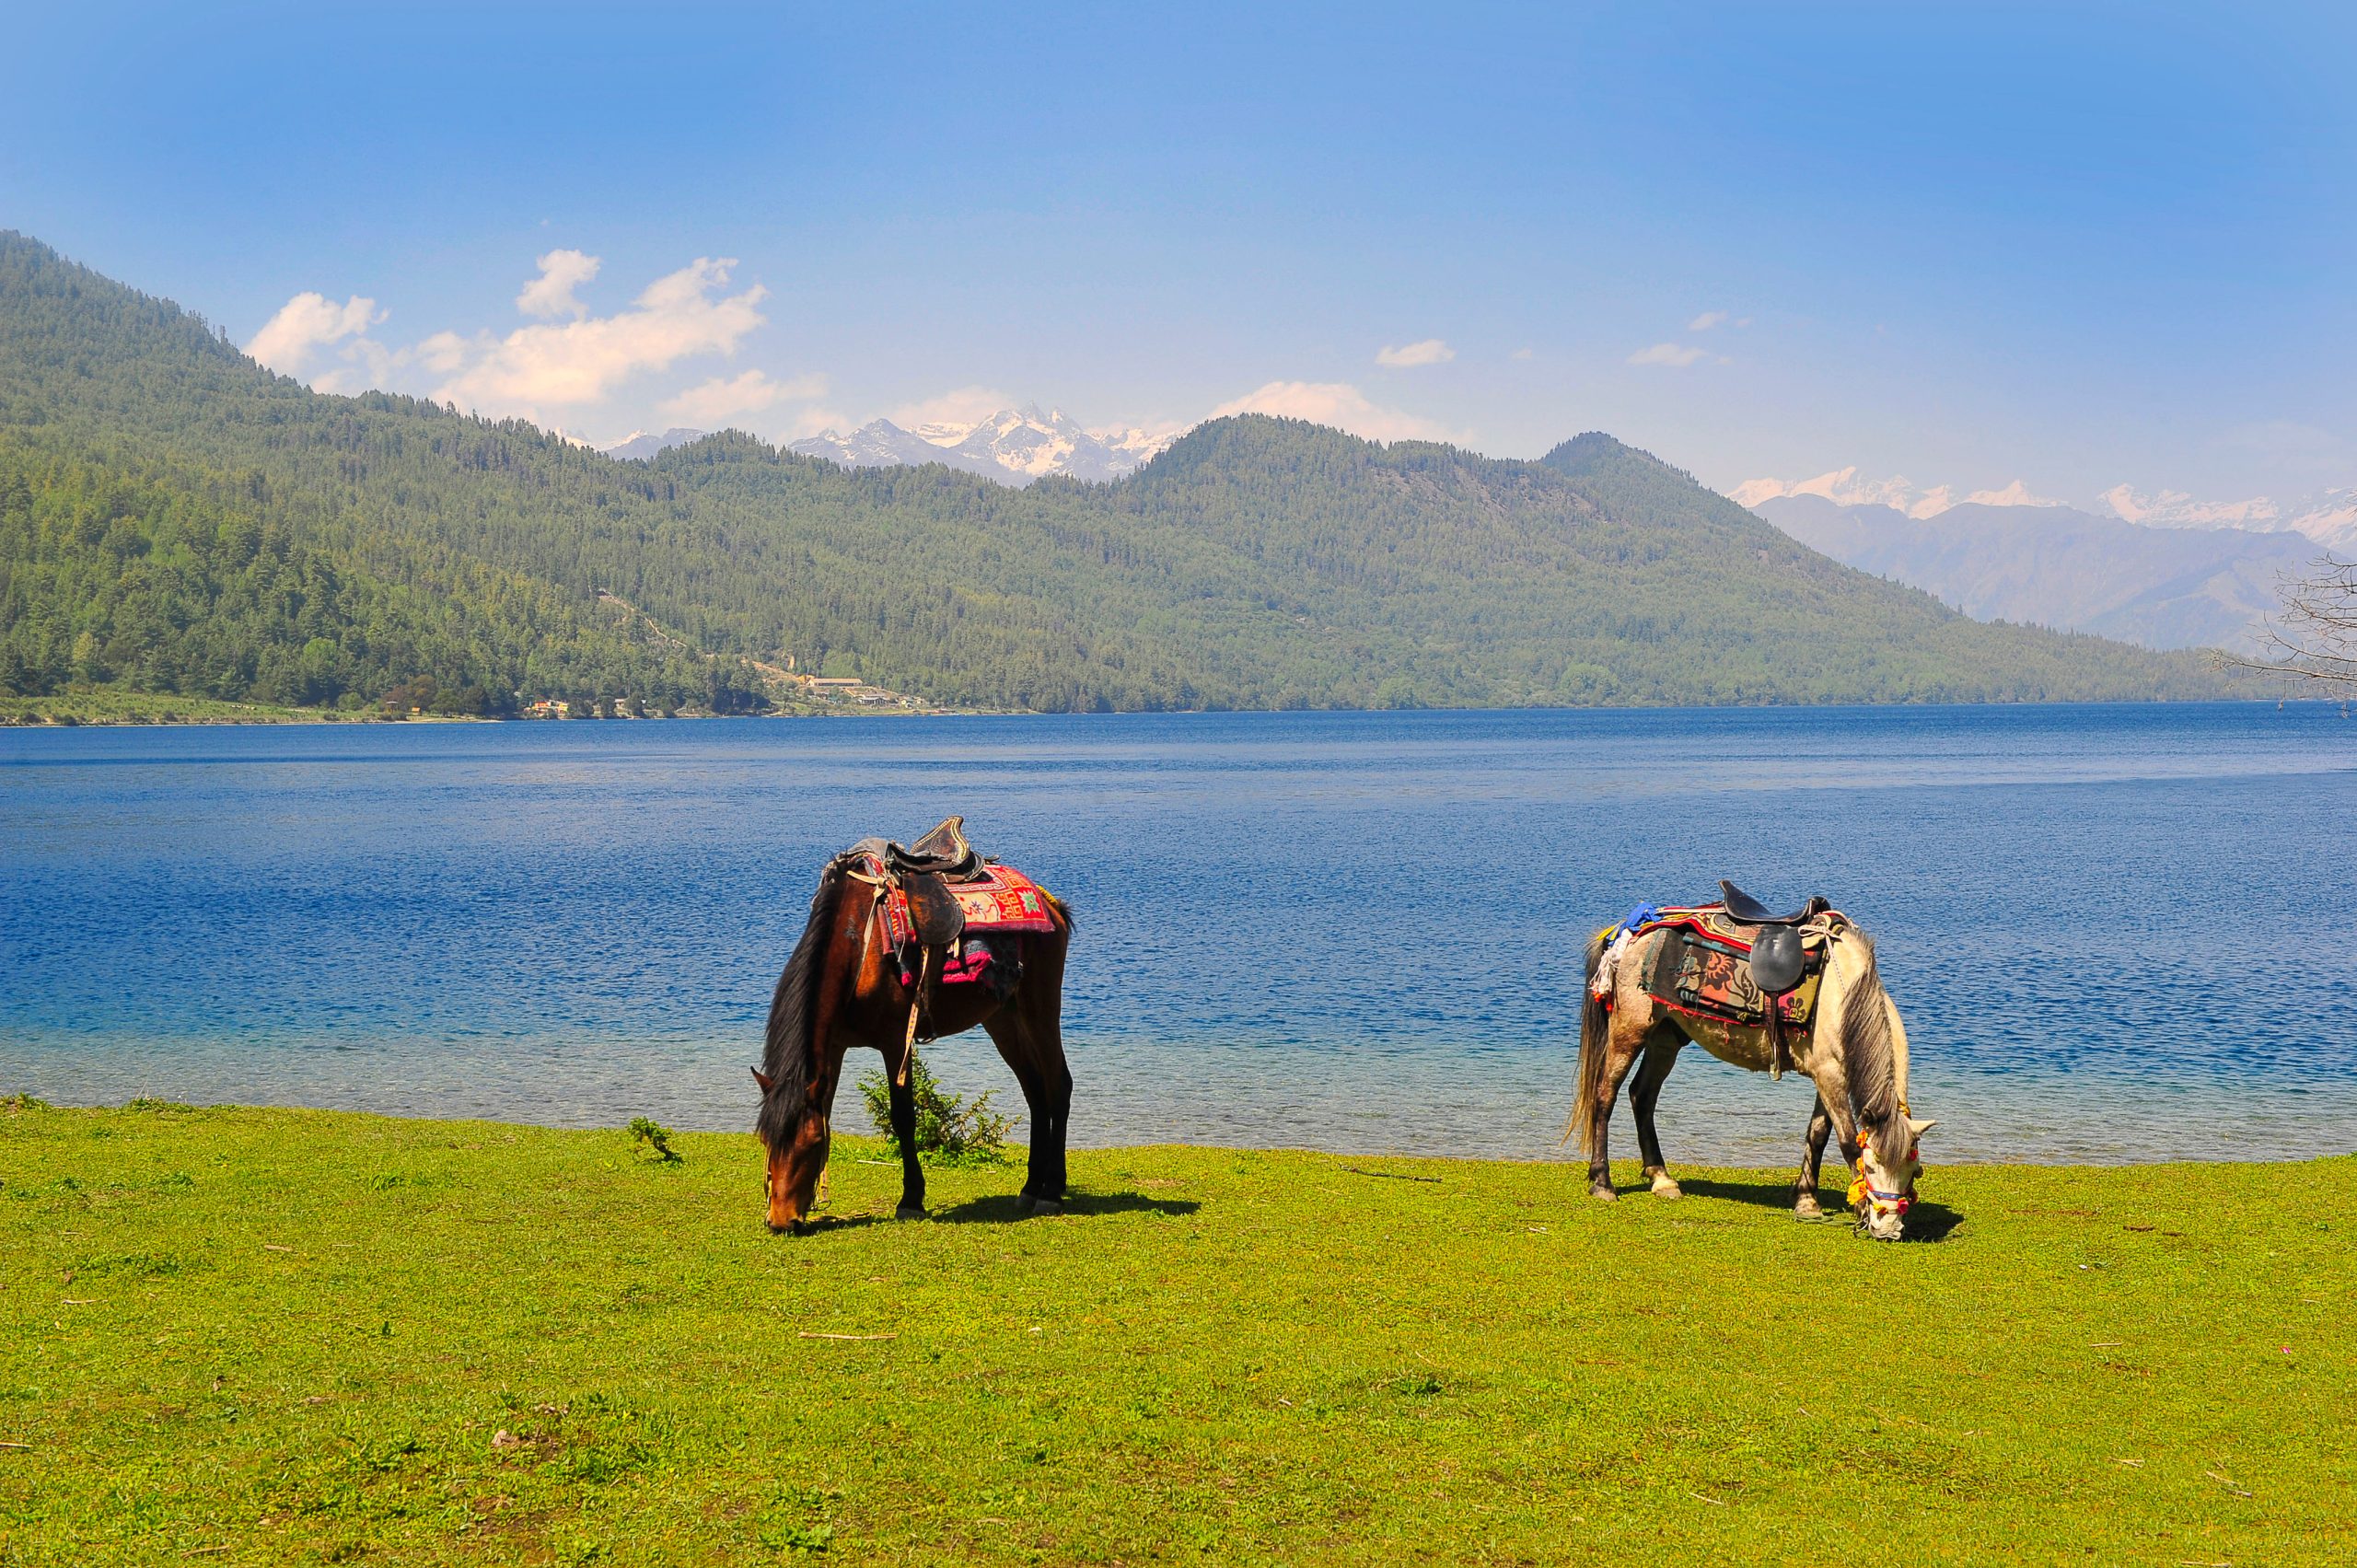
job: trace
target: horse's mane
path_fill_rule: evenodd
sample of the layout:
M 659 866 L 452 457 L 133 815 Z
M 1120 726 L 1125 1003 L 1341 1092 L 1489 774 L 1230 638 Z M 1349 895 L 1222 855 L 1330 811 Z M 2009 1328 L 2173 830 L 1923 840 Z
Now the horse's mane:
M 1880 981 L 1874 942 L 1861 931 L 1846 923 L 1829 939 L 1829 967 L 1840 977 L 1839 1046 L 1854 1112 L 1864 1135 L 1873 1139 L 1878 1157 L 1893 1164 L 1904 1157 L 1912 1141 L 1906 1125 L 1907 1046 L 1902 1024 Z
M 795 1121 L 807 1105 L 813 1066 L 812 1032 L 818 986 L 824 970 L 823 958 L 846 870 L 846 862 L 840 857 L 829 863 L 813 895 L 807 923 L 776 985 L 768 1018 L 762 1072 L 767 1080 L 756 1127 L 771 1148 L 782 1147 L 793 1135 Z

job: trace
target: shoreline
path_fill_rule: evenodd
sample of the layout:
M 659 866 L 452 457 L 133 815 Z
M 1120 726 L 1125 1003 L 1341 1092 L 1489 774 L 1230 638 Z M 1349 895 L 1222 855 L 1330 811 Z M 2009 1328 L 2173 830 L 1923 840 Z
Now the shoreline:
M 331 1106 L 226 1100 L 192 1103 L 140 1095 L 112 1104 L 56 1101 L 0 1086 L 0 1119 L 17 1112 L 101 1116 L 146 1113 L 345 1119 L 404 1127 L 568 1137 L 592 1137 L 626 1132 L 631 1117 L 595 1121 L 540 1122 L 490 1116 L 418 1114 Z M 1394 1148 L 1175 1141 L 1097 1144 L 1076 1139 L 1069 1145 L 1075 1156 L 1226 1156 L 1395 1162 L 1421 1166 L 1575 1172 L 1584 1159 L 1567 1146 L 1547 1153 L 1521 1156 L 1490 1153 L 1446 1154 Z M 2252 1157 L 2217 1157 L 2195 1155 L 2116 1159 L 1987 1159 L 1927 1151 L 1927 1171 L 2099 1174 L 2131 1172 L 2285 1169 L 2357 1160 L 2357 1148 L 2341 1151 Z M 1668 1159 L 1672 1173 L 1791 1182 L 1797 1159 L 1754 1166 L 1699 1156 L 1683 1157 L 1672 1147 Z M 835 1139 L 862 1144 L 877 1143 L 877 1134 L 853 1127 L 846 1117 L 859 1114 L 847 1085 L 837 1103 Z M 749 1108 L 742 1129 L 680 1124 L 682 1135 L 707 1140 L 738 1140 L 753 1147 Z M 1634 1167 L 1633 1138 L 1616 1121 L 1614 1165 Z M 1018 1104 L 1008 1144 L 1018 1163 L 1028 1123 Z M 1840 1164 L 1838 1151 L 1829 1146 L 1825 1159 L 1829 1174 Z
M 1900 711 L 2093 707 L 2138 709 L 2212 704 L 2347 708 L 2340 699 L 2285 693 L 2281 695 L 2165 697 L 2093 702 L 2037 699 L 2015 702 L 1741 703 L 1700 705 L 1662 703 L 1528 706 L 1155 709 L 1059 711 L 834 704 L 747 714 L 687 713 L 595 718 L 415 714 L 396 715 L 364 710 L 280 708 L 266 704 L 134 693 L 106 693 L 115 706 L 136 711 L 87 714 L 72 706 L 87 698 L 0 698 L 0 729 L 173 728 L 430 724 L 528 726 L 728 720 L 978 718 L 1114 719 L 1149 717 L 1449 714 L 1618 714 Z

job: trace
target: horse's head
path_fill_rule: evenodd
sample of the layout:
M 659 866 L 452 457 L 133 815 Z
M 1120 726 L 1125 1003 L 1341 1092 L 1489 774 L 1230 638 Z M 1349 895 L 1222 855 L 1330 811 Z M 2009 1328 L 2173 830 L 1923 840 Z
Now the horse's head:
M 766 1028 L 763 1066 L 752 1070 L 763 1096 L 756 1125 L 767 1153 L 767 1221 L 772 1231 L 798 1230 L 814 1206 L 828 1156 L 833 1088 L 842 1060 L 840 1042 L 823 1061 L 816 1028 L 817 997 L 824 985 L 840 982 L 840 957 L 831 971 L 829 961 L 845 918 L 840 895 L 846 873 L 845 857 L 838 857 L 825 869 L 812 900 L 810 917 L 777 984 Z
M 1916 1182 L 1923 1167 L 1920 1154 L 1920 1136 L 1937 1124 L 1933 1120 L 1918 1120 L 1903 1111 L 1884 1128 L 1862 1138 L 1856 1178 L 1847 1193 L 1859 1232 L 1874 1239 L 1895 1242 L 1903 1238 L 1905 1215 L 1914 1202 Z
M 1826 917 L 1827 958 L 1818 1030 L 1847 1081 L 1861 1145 L 1855 1177 L 1848 1195 L 1860 1234 L 1883 1241 L 1899 1241 L 1921 1169 L 1920 1137 L 1935 1123 L 1913 1118 L 1907 1106 L 1909 1051 L 1904 1022 L 1880 979 L 1875 944 L 1862 930 L 1837 914 Z
M 754 1075 L 763 1090 L 764 1102 L 759 1126 L 767 1155 L 767 1224 L 773 1232 L 799 1231 L 815 1204 L 819 1184 L 827 1164 L 830 1141 L 830 1116 L 805 1085 L 786 1086 L 754 1069 Z M 775 1104 L 784 1094 L 798 1092 L 802 1104 Z

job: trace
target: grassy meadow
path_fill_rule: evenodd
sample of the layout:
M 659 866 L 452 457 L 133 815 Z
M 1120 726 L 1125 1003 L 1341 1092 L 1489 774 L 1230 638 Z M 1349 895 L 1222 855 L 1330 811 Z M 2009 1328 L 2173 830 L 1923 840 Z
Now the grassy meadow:
M 42 697 L 0 696 L 0 726 L 43 726 L 196 724 L 268 724 L 356 722 L 377 716 L 327 709 L 301 708 L 180 695 L 145 693 L 110 688 Z
M 114 1110 L 0 1107 L 0 1563 L 1480 1562 L 2321 1563 L 2357 1561 L 2357 1274 L 2350 1260 L 2357 1157 L 2288 1166 L 1933 1168 L 1917 1243 L 1882 1247 L 1789 1215 L 1786 1173 L 1682 1171 L 1686 1199 L 1591 1202 L 1572 1167 L 1164 1147 L 1077 1153 L 1066 1215 L 1016 1219 L 1017 1167 L 935 1172 L 930 1223 L 891 1223 L 899 1179 L 872 1142 L 839 1141 L 824 1227 L 798 1239 L 766 1233 L 750 1136 L 680 1135 L 679 1164 L 657 1163 L 622 1133 L 146 1103 Z

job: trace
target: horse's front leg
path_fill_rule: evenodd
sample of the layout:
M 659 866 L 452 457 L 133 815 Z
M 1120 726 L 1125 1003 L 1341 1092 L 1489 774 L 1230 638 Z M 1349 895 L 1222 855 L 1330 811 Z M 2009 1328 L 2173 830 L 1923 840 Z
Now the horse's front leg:
M 1685 1041 L 1672 1031 L 1657 1028 L 1649 1040 L 1631 1091 L 1631 1109 L 1637 1127 L 1643 1170 L 1655 1196 L 1669 1199 L 1681 1198 L 1682 1191 L 1667 1172 L 1658 1139 L 1654 1114 L 1661 1089 Z
M 899 1220 L 920 1220 L 927 1217 L 924 1178 L 918 1156 L 912 1068 L 913 1045 L 907 1045 L 897 1061 L 891 1053 L 886 1053 L 886 1068 L 889 1090 L 889 1111 L 894 1135 L 900 1151 L 903 1172 L 903 1191 L 894 1217 Z
M 1795 1213 L 1798 1217 L 1816 1218 L 1821 1215 L 1817 1191 L 1822 1156 L 1832 1127 L 1832 1120 L 1821 1094 L 1816 1099 L 1805 1137 L 1804 1156 L 1796 1186 Z

